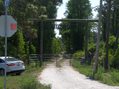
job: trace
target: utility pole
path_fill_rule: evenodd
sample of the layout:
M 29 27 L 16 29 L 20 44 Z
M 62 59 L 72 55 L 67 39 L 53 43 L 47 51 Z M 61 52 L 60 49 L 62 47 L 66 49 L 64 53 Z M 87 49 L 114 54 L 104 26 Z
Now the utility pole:
M 95 59 L 93 67 L 93 77 L 94 77 L 98 69 L 98 61 L 99 53 L 99 49 L 100 35 L 101 28 L 102 16 L 102 0 L 100 0 L 100 6 L 99 11 L 99 15 L 98 28 L 97 39 L 96 48 Z

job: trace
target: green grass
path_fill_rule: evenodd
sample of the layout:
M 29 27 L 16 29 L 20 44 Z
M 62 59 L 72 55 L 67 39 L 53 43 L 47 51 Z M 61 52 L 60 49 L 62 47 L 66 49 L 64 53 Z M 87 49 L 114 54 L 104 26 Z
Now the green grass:
M 106 84 L 114 86 L 119 86 L 119 70 L 111 69 L 110 71 L 106 72 L 104 72 L 104 70 L 101 66 L 100 68 L 99 66 L 98 71 L 95 76 L 94 79 Z M 81 65 L 79 60 L 74 60 L 72 61 L 72 65 L 75 69 L 76 67 L 76 70 L 85 75 L 89 77 L 93 76 L 92 75 L 92 66 L 88 65 L 83 64 L 85 65 Z
M 7 89 L 50 89 L 50 87 L 41 85 L 42 84 L 38 83 L 37 78 L 36 80 L 38 73 L 43 69 L 38 67 L 37 68 L 32 66 L 31 67 L 27 67 L 26 71 L 21 75 L 19 76 L 10 76 L 12 75 L 7 76 Z M 0 78 L 0 89 L 3 89 L 3 84 L 4 78 L 2 75 Z
M 76 70 L 83 74 L 87 75 L 85 76 L 90 76 L 92 72 L 91 66 L 88 66 L 84 64 L 85 65 L 81 65 L 79 60 L 72 60 L 72 65 L 75 69 L 76 67 Z
M 109 70 L 111 71 L 106 72 L 105 73 L 103 68 L 99 68 L 99 69 L 96 75 L 95 74 L 95 79 L 100 81 L 101 82 L 106 84 L 115 86 L 119 86 L 119 71 L 114 69 Z

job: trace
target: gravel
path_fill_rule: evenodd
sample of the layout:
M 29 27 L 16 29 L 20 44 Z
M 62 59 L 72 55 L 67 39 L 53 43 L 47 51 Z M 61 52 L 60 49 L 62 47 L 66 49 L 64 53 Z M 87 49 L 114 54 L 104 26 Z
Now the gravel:
M 69 63 L 68 61 L 64 61 L 62 64 L 62 67 L 57 67 L 56 68 L 55 63 L 49 64 L 47 66 L 38 77 L 38 81 L 43 84 L 46 85 L 50 85 L 51 87 L 51 89 L 119 89 L 119 87 L 115 86 L 111 86 L 103 84 L 97 81 L 91 80 L 87 77 L 84 75 L 83 75 L 76 71 L 70 66 L 69 66 L 68 62 Z

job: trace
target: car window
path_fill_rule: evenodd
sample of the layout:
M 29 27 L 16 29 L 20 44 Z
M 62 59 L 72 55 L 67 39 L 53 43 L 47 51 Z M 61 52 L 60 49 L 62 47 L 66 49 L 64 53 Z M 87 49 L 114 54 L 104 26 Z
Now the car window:
M 4 60 L 0 59 L 0 63 L 4 63 Z
M 14 58 L 7 58 L 6 61 L 18 61 L 18 59 Z

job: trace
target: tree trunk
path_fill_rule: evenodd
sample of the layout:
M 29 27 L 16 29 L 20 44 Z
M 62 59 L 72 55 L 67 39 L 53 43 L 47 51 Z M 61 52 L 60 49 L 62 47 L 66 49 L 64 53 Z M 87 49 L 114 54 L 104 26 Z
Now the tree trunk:
M 88 64 L 91 64 L 91 61 L 89 57 L 88 48 L 89 35 L 88 23 L 86 23 L 86 27 L 85 38 L 85 62 L 88 61 Z
M 111 17 L 110 19 L 111 15 L 111 0 L 107 0 L 108 7 L 107 10 L 107 15 L 106 28 L 106 45 L 105 43 L 106 50 L 106 54 L 104 62 L 104 67 L 105 71 L 108 71 L 109 67 L 109 61 L 108 63 L 109 57 L 108 59 L 109 51 L 109 36 L 110 30 L 111 26 L 110 28 L 111 22 Z
M 115 0 L 113 3 L 114 12 L 113 10 L 113 24 L 112 22 L 113 29 L 113 33 L 115 37 L 116 35 L 115 46 L 114 48 L 115 52 L 118 47 L 118 43 L 119 31 L 117 25 L 118 27 L 118 23 L 117 19 L 118 17 L 117 12 L 118 14 L 117 9 L 117 4 Z
M 102 0 L 100 0 L 100 6 L 99 13 L 99 17 L 98 30 L 97 37 L 96 48 L 96 52 L 94 57 L 95 61 L 93 67 L 93 79 L 98 69 L 98 61 L 99 53 L 99 49 L 100 35 L 101 28 L 102 16 Z

